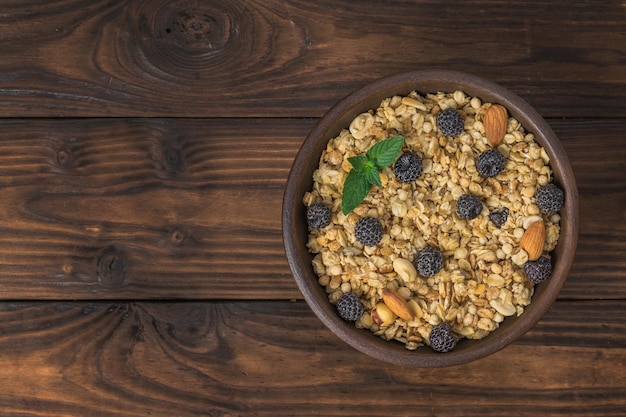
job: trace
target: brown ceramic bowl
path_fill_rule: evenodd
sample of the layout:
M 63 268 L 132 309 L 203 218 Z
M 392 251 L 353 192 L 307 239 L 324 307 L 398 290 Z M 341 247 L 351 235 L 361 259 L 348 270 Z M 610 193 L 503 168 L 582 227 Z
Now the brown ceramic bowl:
M 528 104 L 518 96 L 503 87 L 478 77 L 462 73 L 447 71 L 416 71 L 381 79 L 366 86 L 345 98 L 328 111 L 306 138 L 294 161 L 285 190 L 282 217 L 283 237 L 287 258 L 297 284 L 310 308 L 329 329 L 349 345 L 370 356 L 394 364 L 418 367 L 440 367 L 462 364 L 487 356 L 505 347 L 526 333 L 550 308 L 566 280 L 573 261 L 578 235 L 578 194 L 574 176 L 569 160 L 558 139 L 544 119 Z M 532 301 L 521 316 L 507 317 L 497 329 L 481 340 L 461 339 L 453 351 L 446 353 L 438 353 L 425 346 L 409 352 L 400 342 L 386 341 L 367 330 L 359 329 L 339 317 L 314 271 L 311 263 L 312 257 L 306 247 L 308 231 L 305 215 L 306 209 L 302 202 L 304 194 L 312 188 L 312 174 L 318 166 L 321 154 L 328 141 L 349 125 L 356 115 L 378 106 L 382 99 L 396 95 L 404 95 L 414 91 L 423 92 L 450 92 L 461 90 L 486 102 L 498 103 L 505 106 L 513 117 L 517 118 L 527 130 L 535 134 L 535 140 L 545 148 L 550 157 L 555 182 L 563 188 L 566 197 L 564 206 L 561 210 L 561 234 L 556 249 L 552 252 L 553 272 L 551 278 L 536 286 Z

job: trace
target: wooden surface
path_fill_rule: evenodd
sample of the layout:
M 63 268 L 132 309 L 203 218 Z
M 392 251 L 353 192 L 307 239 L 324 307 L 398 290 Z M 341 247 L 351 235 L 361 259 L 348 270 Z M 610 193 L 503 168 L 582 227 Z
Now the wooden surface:
M 0 415 L 11 417 L 124 416 L 550 416 L 626 416 L 626 7 L 621 1 L 448 1 L 196 1 L 192 0 L 0 2 Z M 486 359 L 447 369 L 404 369 L 371 359 L 340 342 L 312 313 L 297 290 L 285 258 L 280 230 L 281 198 L 291 163 L 308 131 L 337 100 L 374 79 L 408 70 L 446 68 L 474 73 L 504 85 L 534 105 L 560 137 L 574 167 L 580 193 L 581 229 L 575 264 L 556 304 L 534 329 L 517 342 Z

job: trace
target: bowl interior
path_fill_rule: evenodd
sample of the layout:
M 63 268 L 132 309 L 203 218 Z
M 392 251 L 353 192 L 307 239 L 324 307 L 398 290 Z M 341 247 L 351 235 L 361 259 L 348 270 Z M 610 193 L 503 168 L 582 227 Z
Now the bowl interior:
M 294 161 L 288 180 L 283 203 L 283 237 L 288 261 L 297 284 L 309 306 L 325 325 L 347 343 L 362 352 L 384 361 L 405 366 L 436 367 L 462 364 L 488 355 L 501 349 L 528 331 L 547 311 L 556 298 L 566 279 L 573 260 L 578 234 L 578 196 L 574 176 L 567 156 L 558 139 L 545 121 L 529 104 L 513 93 L 496 84 L 472 75 L 448 71 L 417 71 L 384 78 L 357 91 L 336 104 L 316 125 L 304 142 Z M 386 341 L 366 330 L 359 329 L 339 318 L 325 291 L 319 284 L 311 263 L 312 257 L 306 246 L 308 231 L 305 215 L 305 208 L 302 202 L 304 194 L 312 188 L 312 176 L 319 163 L 319 159 L 329 140 L 338 135 L 341 130 L 347 128 L 356 115 L 378 106 L 383 99 L 395 95 L 404 95 L 414 91 L 422 93 L 450 92 L 461 90 L 484 101 L 498 103 L 506 107 L 511 115 L 521 122 L 526 130 L 535 134 L 535 140 L 547 150 L 554 175 L 554 181 L 564 189 L 566 197 L 565 204 L 561 211 L 561 235 L 553 256 L 553 274 L 549 280 L 536 286 L 532 301 L 520 317 L 507 317 L 497 330 L 481 340 L 461 340 L 453 351 L 443 354 L 434 352 L 428 347 L 419 348 L 415 351 L 407 351 L 401 343 Z

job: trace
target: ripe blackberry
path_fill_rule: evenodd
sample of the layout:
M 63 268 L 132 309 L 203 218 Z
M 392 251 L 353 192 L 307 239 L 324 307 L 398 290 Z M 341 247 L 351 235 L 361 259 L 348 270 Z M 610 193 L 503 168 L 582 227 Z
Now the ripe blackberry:
M 346 321 L 355 321 L 359 319 L 362 315 L 364 311 L 364 307 L 358 296 L 354 293 L 351 292 L 342 294 L 337 302 L 336 307 L 338 313 L 341 318 Z
M 451 137 L 455 137 L 459 135 L 463 132 L 464 128 L 464 121 L 462 116 L 459 112 L 452 108 L 447 108 L 437 114 L 437 125 L 439 130 L 443 135 Z
M 396 177 L 401 181 L 407 183 L 415 181 L 421 174 L 423 170 L 422 160 L 419 155 L 412 152 L 406 152 L 397 159 L 394 166 L 394 172 Z
M 363 217 L 357 221 L 355 228 L 355 232 L 357 240 L 366 246 L 374 246 L 378 244 L 382 238 L 383 232 L 383 227 L 381 223 L 377 218 L 371 217 Z
M 508 217 L 509 211 L 507 208 L 503 208 L 502 210 L 490 212 L 489 217 L 489 218 L 495 226 L 499 227 L 506 223 Z
M 463 194 L 459 199 L 456 206 L 457 214 L 463 219 L 467 220 L 471 220 L 477 217 L 481 213 L 483 208 L 482 204 L 480 200 L 477 196 L 470 194 Z
M 476 168 L 479 174 L 484 177 L 494 177 L 498 175 L 504 168 L 506 164 L 506 159 L 502 153 L 495 149 L 490 149 L 480 154 L 476 161 Z
M 528 279 L 535 284 L 541 283 L 549 278 L 552 272 L 552 266 L 551 261 L 547 256 L 542 256 L 535 261 L 527 261 L 524 265 L 524 271 Z
M 555 212 L 561 209 L 564 203 L 564 192 L 558 187 L 555 184 L 551 183 L 538 188 L 535 196 L 537 205 L 542 211 L 547 212 Z
M 430 345 L 433 350 L 444 353 L 452 350 L 456 346 L 458 339 L 454 334 L 450 325 L 446 322 L 443 322 L 433 327 L 429 336 Z
M 307 219 L 308 225 L 312 228 L 316 229 L 323 228 L 329 225 L 331 221 L 331 211 L 329 207 L 322 203 L 318 202 L 313 204 L 307 208 Z
M 436 274 L 443 266 L 443 255 L 436 247 L 428 246 L 418 252 L 413 261 L 413 263 L 418 273 L 423 277 L 430 277 Z

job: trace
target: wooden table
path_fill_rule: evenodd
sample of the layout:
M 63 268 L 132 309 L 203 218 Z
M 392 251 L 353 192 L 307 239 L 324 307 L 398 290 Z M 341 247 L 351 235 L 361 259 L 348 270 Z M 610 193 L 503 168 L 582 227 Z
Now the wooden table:
M 478 1 L 200 1 L 196 0 L 0 2 L 0 414 L 4 416 L 471 416 L 626 415 L 626 8 L 623 1 Z M 281 201 L 287 174 L 299 146 L 318 118 L 343 96 L 379 77 L 412 70 L 440 68 L 467 71 L 504 85 L 534 105 L 560 137 L 574 167 L 580 193 L 581 227 L 576 262 L 557 302 L 541 322 L 519 341 L 491 356 L 469 364 L 443 369 L 406 369 L 374 360 L 345 345 L 320 323 L 303 300 L 288 269 L 281 238 Z

